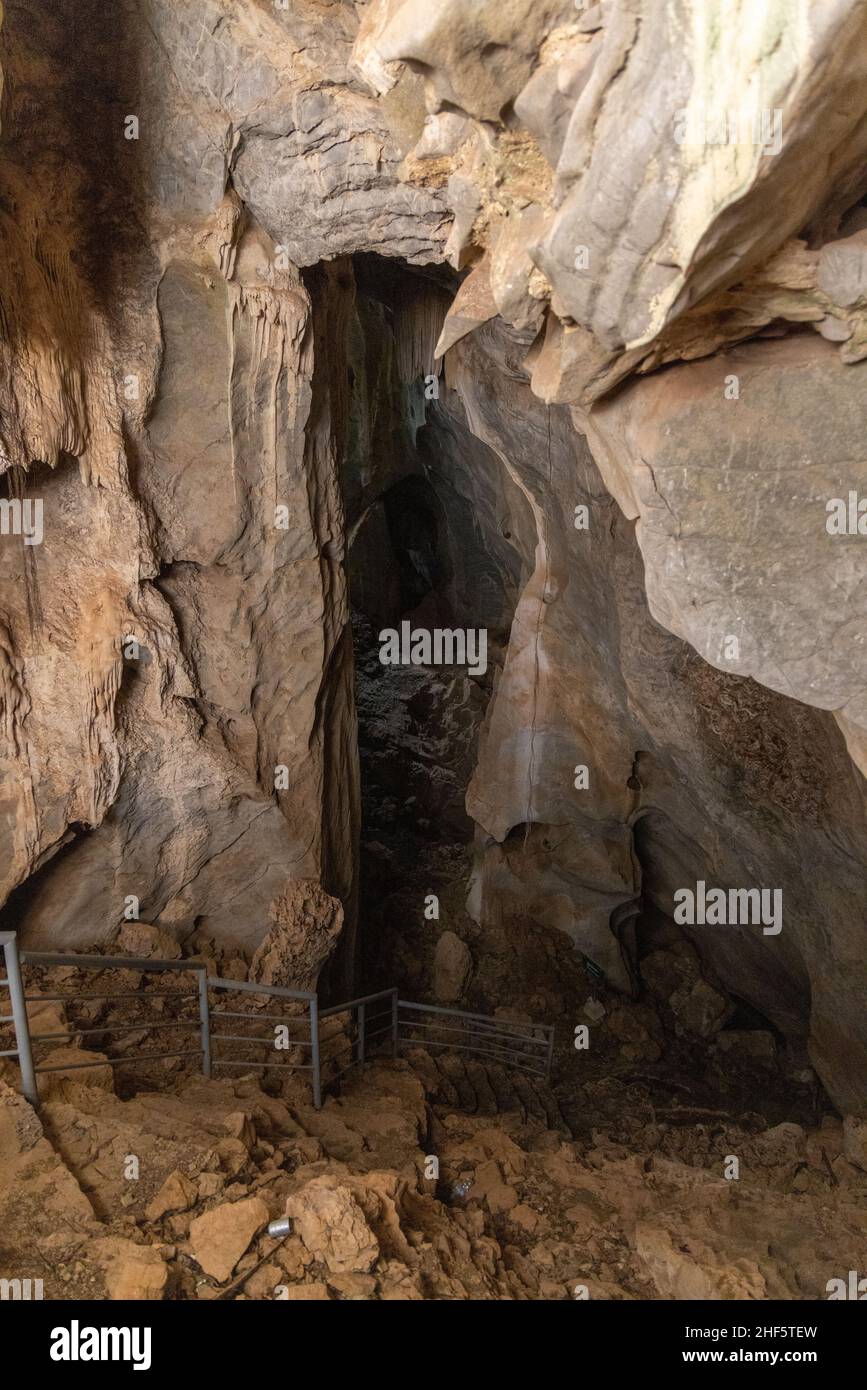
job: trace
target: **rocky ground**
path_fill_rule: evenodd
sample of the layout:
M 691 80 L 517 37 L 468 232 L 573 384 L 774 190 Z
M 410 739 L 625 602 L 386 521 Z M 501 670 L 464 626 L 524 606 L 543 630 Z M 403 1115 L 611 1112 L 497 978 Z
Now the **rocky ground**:
M 247 1299 L 805 1299 L 826 1297 L 826 1284 L 867 1263 L 867 1124 L 828 1113 L 811 1120 L 812 1092 L 794 1088 L 772 1038 L 758 1030 L 722 1029 L 690 1071 L 682 1057 L 698 1050 L 669 1006 L 615 1002 L 599 986 L 588 1001 L 592 1046 L 579 1054 L 562 1034 L 552 1088 L 498 1067 L 412 1049 L 400 1061 L 378 1060 L 333 1090 L 318 1113 L 301 1081 L 204 1080 L 182 1059 L 44 1076 L 38 1114 L 15 1090 L 16 1076 L 9 1062 L 0 1089 L 0 1272 L 4 1278 L 42 1278 L 46 1298 Z M 709 987 L 691 979 L 686 956 L 660 949 L 650 974 L 667 989 L 680 968 L 679 994 L 707 1013 Z M 87 1055 L 73 1042 L 80 1009 L 95 1008 L 79 996 L 74 1005 L 33 1004 L 32 1021 L 51 1008 L 71 1033 L 51 1059 L 71 1063 Z M 291 1233 L 281 1240 L 267 1236 L 268 1222 L 289 1216 Z M 58 971 L 43 974 L 43 993 L 56 990 Z M 155 928 L 135 927 L 139 945 Z M 122 1002 L 105 1021 L 117 1024 Z M 803 1122 L 777 1118 L 787 1109 Z

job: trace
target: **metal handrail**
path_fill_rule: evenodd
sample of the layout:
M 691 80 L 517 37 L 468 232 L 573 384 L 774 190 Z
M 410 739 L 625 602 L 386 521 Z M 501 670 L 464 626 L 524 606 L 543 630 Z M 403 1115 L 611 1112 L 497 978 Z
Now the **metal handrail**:
M 250 981 L 232 980 L 210 975 L 203 962 L 62 953 L 18 951 L 16 932 L 0 932 L 7 977 L 0 977 L 0 987 L 8 988 L 12 1014 L 0 1016 L 0 1026 L 14 1025 L 16 1047 L 0 1055 L 19 1058 L 23 1093 L 32 1104 L 39 1105 L 37 1074 L 180 1057 L 201 1057 L 203 1075 L 211 1077 L 213 1066 L 247 1069 L 272 1068 L 310 1073 L 314 1108 L 322 1106 L 321 1047 L 321 1022 L 347 1013 L 350 1018 L 349 1061 L 332 1076 L 336 1079 L 356 1066 L 365 1067 L 368 1045 L 389 1039 L 391 1055 L 396 1058 L 400 1047 L 420 1042 L 400 1029 L 455 1034 L 461 1042 L 423 1038 L 424 1047 L 441 1047 L 491 1058 L 534 1075 L 550 1076 L 555 1025 L 514 1023 L 492 1016 L 400 999 L 397 988 L 384 989 L 319 1010 L 318 993 Z M 198 1019 L 154 1020 L 80 1028 L 70 1024 L 68 1033 L 30 1034 L 26 1003 L 165 998 L 198 1002 Z M 156 990 L 25 995 L 20 968 L 21 963 L 36 966 L 69 966 L 97 970 L 130 969 L 144 973 L 191 972 L 197 975 L 197 991 Z M 103 1033 L 199 1027 L 200 1047 L 196 1049 L 105 1058 L 81 1063 L 34 1064 L 31 1045 Z M 267 1044 L 268 1036 L 212 1033 L 212 1020 L 239 1018 L 251 1023 L 276 1022 L 287 1028 L 295 1023 L 309 1030 L 309 1037 L 289 1037 L 289 1047 L 309 1049 L 309 1063 L 239 1061 L 212 1056 L 212 1041 Z M 280 1015 L 210 1008 L 210 990 L 232 991 L 306 1004 L 304 1015 L 284 1019 Z M 401 1018 L 400 1010 L 462 1022 L 460 1027 L 421 1018 Z M 383 1023 L 383 1009 L 370 1016 L 369 1009 L 380 1003 L 387 1005 L 388 1023 Z M 547 1050 L 544 1062 L 526 1051 L 533 1048 Z
M 426 1029 L 436 1029 L 442 1032 L 459 1034 L 464 1036 L 468 1035 L 488 1041 L 505 1040 L 517 1042 L 525 1046 L 547 1049 L 548 1043 L 548 1037 L 540 1038 L 531 1038 L 521 1034 L 516 1034 L 502 1031 L 475 1029 L 467 1026 L 454 1028 L 445 1023 L 441 1023 L 437 1021 L 410 1020 L 402 1019 L 409 1026 Z
M 310 1063 L 232 1061 L 228 1058 L 208 1056 L 208 1076 L 213 1066 L 256 1070 L 261 1068 L 300 1071 L 310 1071 L 314 1106 L 318 1110 L 321 1106 L 321 1080 L 318 996 L 315 992 L 298 990 L 248 981 L 237 981 L 208 975 L 204 982 L 203 1021 L 207 1016 L 209 1042 L 224 1041 L 264 1044 L 268 1041 L 267 1036 L 225 1034 L 211 1031 L 211 1021 L 230 1014 L 209 1007 L 207 996 L 208 989 L 239 992 L 305 1003 L 309 1030 L 309 1040 L 294 1038 L 289 1040 L 292 1047 L 310 1047 Z M 248 1011 L 244 1013 L 232 1011 L 231 1016 L 243 1018 L 251 1022 L 276 1021 L 284 1026 L 303 1021 L 297 1018 L 286 1021 L 275 1015 L 262 1015 Z
M 14 1024 L 16 1048 L 5 1055 L 17 1055 L 22 1079 L 22 1091 L 31 1104 L 38 1105 L 38 1088 L 33 1061 L 26 1004 L 17 948 L 17 935 L 12 932 L 0 932 L 0 944 L 3 950 L 6 974 L 3 984 L 8 989 Z
M 251 1024 L 260 1025 L 266 1028 L 266 1032 L 253 1035 L 257 1040 L 266 1040 L 274 1031 L 275 1025 L 287 1028 L 300 1024 L 306 1026 L 307 1014 L 284 1017 L 272 1014 L 264 1015 L 249 1011 L 224 1011 L 211 1007 L 211 1017 L 214 1022 L 221 1022 L 225 1019 L 230 1026 L 236 1026 L 230 1020 L 243 1020 Z M 299 1035 L 297 1041 L 303 1041 Z
M 486 1055 L 524 1071 L 549 1079 L 552 1069 L 555 1028 L 553 1024 L 511 1023 L 505 1019 L 400 999 L 398 1007 L 416 1014 L 424 1013 L 466 1021 L 469 1028 L 469 1036 L 478 1041 L 492 1043 L 494 1049 L 474 1047 L 467 1041 L 459 1043 L 439 1042 L 431 1038 L 423 1039 L 425 1047 L 451 1047 L 453 1051 Z M 403 1018 L 399 1021 L 406 1026 L 427 1031 L 437 1028 L 442 1032 L 461 1033 L 461 1029 L 451 1029 L 445 1024 Z M 543 1059 L 517 1050 L 531 1048 L 545 1049 L 544 1065 L 540 1071 L 530 1064 Z M 397 1046 L 420 1040 L 397 1036 Z M 511 1048 L 498 1047 L 499 1039 L 512 1044 Z
M 476 1033 L 458 1034 L 466 1040 L 459 1044 L 451 1038 L 431 1037 L 418 1038 L 409 1033 L 400 1034 L 404 1042 L 414 1041 L 421 1045 L 433 1044 L 434 1041 L 441 1047 L 451 1047 L 458 1051 L 472 1049 L 479 1051 L 478 1044 L 492 1055 L 502 1055 L 513 1054 L 522 1058 L 526 1062 L 541 1062 L 540 1056 L 518 1051 L 518 1049 L 502 1042 L 489 1042 L 487 1038 Z M 414 1023 L 414 1029 L 424 1029 L 426 1035 L 432 1024 Z M 454 1033 L 455 1029 L 446 1029 L 447 1033 Z
M 100 992 L 88 992 L 86 997 L 88 1001 L 99 1000 L 140 999 L 171 998 L 181 1000 L 194 997 L 192 993 L 184 995 L 177 990 L 149 990 L 143 993 L 142 990 L 104 993 Z M 27 1002 L 60 1002 L 75 1001 L 81 998 L 80 994 L 67 992 L 58 994 L 27 994 L 25 998 Z
M 34 1069 L 38 1074 L 79 1069 L 86 1069 L 95 1067 L 133 1064 L 145 1061 L 158 1060 L 166 1058 L 201 1056 L 201 1049 L 190 1049 L 192 1050 L 136 1054 L 129 1056 L 111 1058 L 106 1056 L 98 1061 L 91 1061 L 84 1063 L 64 1063 L 56 1065 L 39 1065 Z
M 486 1023 L 507 1024 L 509 1020 L 498 1018 L 496 1016 L 471 1013 L 455 1009 L 400 999 L 399 1006 L 414 1011 L 421 1011 L 441 1014 L 480 1021 Z M 522 1028 L 530 1028 L 547 1033 L 554 1032 L 555 1025 L 533 1023 L 525 1024 L 516 1022 L 512 1025 L 515 1029 Z
M 22 1075 L 22 1091 L 31 1103 L 38 1104 L 38 1076 L 54 1072 L 122 1065 L 187 1056 L 202 1056 L 205 1073 L 209 1074 L 209 1044 L 208 1029 L 201 1010 L 202 982 L 207 968 L 200 962 L 140 958 L 127 956 L 28 951 L 18 951 L 16 932 L 0 933 L 7 975 L 6 983 L 12 996 L 16 1047 L 3 1055 L 17 1056 Z M 143 1019 L 131 1024 L 104 1024 L 98 1027 L 80 1028 L 70 1025 L 67 1033 L 31 1034 L 27 1012 L 27 1003 L 70 1002 L 83 997 L 69 992 L 49 995 L 24 993 L 19 967 L 23 964 L 39 968 L 57 966 L 103 970 L 134 970 L 143 973 L 197 973 L 200 1019 L 168 1020 Z M 33 1044 L 74 1039 L 95 1034 L 110 1034 L 134 1031 L 152 1032 L 194 1026 L 200 1030 L 200 1048 L 142 1053 L 117 1057 L 107 1056 L 87 1062 L 54 1064 L 34 1061 Z M 183 1003 L 198 998 L 193 992 L 164 991 L 110 991 L 94 993 L 86 998 L 113 1001 L 126 998 L 146 1000 L 156 997 L 172 997 Z
M 355 1007 L 372 1003 L 380 999 L 391 998 L 398 992 L 395 987 L 381 991 L 347 1001 L 338 1005 L 334 1005 L 320 1013 L 320 1018 L 324 1019 L 349 1011 Z
M 208 975 L 207 980 L 209 987 L 227 990 L 232 990 L 308 1002 L 312 1003 L 318 1001 L 318 996 L 315 992 L 294 990 L 283 987 L 248 981 L 238 981 Z
M 334 1082 L 358 1065 L 363 1070 L 367 1060 L 367 1048 L 370 1042 L 389 1036 L 391 1040 L 391 1051 L 393 1059 L 397 1057 L 398 1003 L 398 990 L 394 987 L 355 998 L 330 1007 L 320 1013 L 320 1020 L 335 1017 L 345 1013 L 350 1015 L 349 1060 L 332 1074 L 329 1082 Z M 385 1028 L 377 1028 L 371 1033 L 367 1026 L 369 1006 L 388 1001 L 389 1023 Z M 381 1024 L 381 1015 L 379 1012 L 373 1022 Z
M 212 1041 L 224 1041 L 247 1042 L 260 1044 L 269 1042 L 268 1036 L 256 1035 L 239 1035 L 211 1032 Z M 290 1039 L 289 1042 L 292 1047 L 312 1047 L 312 1041 L 308 1039 Z
M 39 1042 L 69 1040 L 78 1036 L 115 1032 L 169 1030 L 181 1028 L 200 1027 L 200 1019 L 176 1020 L 175 1021 L 153 1020 L 142 1020 L 134 1023 L 105 1025 L 88 1028 L 81 1028 L 73 1025 L 64 1033 L 31 1033 L 31 1042 Z
M 23 963 L 40 966 L 72 966 L 84 968 L 115 969 L 129 969 L 143 971 L 195 971 L 204 968 L 200 962 L 99 955 L 90 955 L 70 953 L 53 953 L 21 951 L 18 957 Z
M 426 1038 L 422 1044 L 416 1039 L 398 1036 L 398 1045 L 402 1043 L 430 1048 L 435 1047 L 450 1049 L 454 1052 L 470 1054 L 486 1057 L 538 1076 L 548 1077 L 548 1070 L 528 1065 L 533 1059 L 514 1054 L 506 1050 L 474 1047 L 468 1044 L 457 1046 L 451 1042 L 441 1042 Z

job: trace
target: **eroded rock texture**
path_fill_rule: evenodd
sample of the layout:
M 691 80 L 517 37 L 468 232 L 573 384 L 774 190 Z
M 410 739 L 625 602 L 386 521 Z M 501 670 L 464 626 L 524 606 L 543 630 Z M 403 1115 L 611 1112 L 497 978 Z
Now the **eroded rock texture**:
M 725 384 L 738 365 L 715 354 L 701 378 L 680 368 L 628 397 L 653 414 L 662 449 L 700 379 L 708 395 L 702 418 L 708 491 L 727 493 L 738 444 L 757 432 L 764 438 L 763 483 L 728 515 L 745 548 L 758 525 L 775 590 L 769 607 L 801 608 L 798 579 L 786 573 L 794 532 L 800 539 L 799 572 L 812 575 L 814 604 L 858 606 L 852 547 L 828 538 L 824 502 L 865 484 L 863 450 L 846 442 L 847 427 L 862 433 L 860 377 L 844 369 L 864 356 L 863 224 L 865 93 L 859 77 L 867 48 L 866 6 L 692 5 L 680 0 L 614 0 L 595 6 L 433 6 L 407 1 L 391 7 L 376 49 L 424 74 L 430 116 L 422 139 L 408 161 L 411 174 L 437 166 L 456 212 L 448 249 L 453 264 L 473 264 L 440 342 L 441 349 L 496 313 L 520 329 L 546 323 L 527 360 L 542 398 L 588 405 L 630 373 L 703 356 L 776 324 L 808 324 L 838 347 L 804 346 L 804 366 L 822 407 L 799 390 L 787 342 L 746 353 L 740 405 L 726 412 Z M 807 702 L 840 713 L 854 757 L 863 763 L 865 669 L 857 629 L 844 635 L 843 671 L 791 679 L 817 635 L 773 618 L 763 633 L 754 619 L 735 668 Z M 712 535 L 689 566 L 681 553 L 662 571 L 648 551 L 655 510 L 668 508 L 674 528 L 690 522 L 652 484 L 641 500 L 630 497 L 626 514 L 640 516 L 656 616 L 714 661 L 713 643 L 673 615 L 688 603 L 705 606 L 698 569 L 718 566 Z M 746 564 L 743 584 L 724 580 L 727 629 L 744 619 L 742 589 L 762 590 L 763 573 Z M 496 56 L 505 44 L 513 61 L 492 63 L 487 86 L 466 80 L 473 54 L 487 45 Z M 621 405 L 604 411 L 612 426 L 577 421 L 608 459 Z M 761 514 L 772 470 L 786 468 L 786 484 L 773 490 L 773 524 Z M 794 461 L 792 438 L 770 423 L 782 414 L 799 438 Z M 726 530 L 704 512 L 700 535 Z M 634 468 L 643 441 L 634 436 L 625 444 Z M 518 8 L 525 12 L 521 43 L 511 37 Z M 833 441 L 817 436 L 823 418 L 836 424 Z M 782 393 L 772 393 L 775 367 L 788 382 Z M 523 58 L 527 45 L 536 52 L 529 77 Z M 784 392 L 797 394 L 800 423 Z
M 676 891 L 697 883 L 784 892 L 783 931 L 733 925 L 687 931 L 710 973 L 810 1055 L 837 1106 L 867 1114 L 865 803 L 867 655 L 861 495 L 866 492 L 867 192 L 867 4 L 708 0 L 389 0 L 78 1 L 73 12 L 8 0 L 4 17 L 0 317 L 0 462 L 6 485 L 0 553 L 0 903 L 28 946 L 111 942 L 132 910 L 191 951 L 205 943 L 252 957 L 285 906 L 291 940 L 276 973 L 309 988 L 327 963 L 333 985 L 353 978 L 362 806 L 355 696 L 363 712 L 365 766 L 398 815 L 405 792 L 473 858 L 468 913 L 481 931 L 516 919 L 563 932 L 621 992 L 638 995 L 646 921 L 672 918 Z M 376 632 L 408 615 L 423 624 L 487 630 L 487 673 L 405 671 L 383 685 Z M 471 989 L 478 961 L 453 948 L 447 993 Z M 847 503 L 848 531 L 828 529 L 833 499 Z M 42 535 L 20 534 L 38 502 Z

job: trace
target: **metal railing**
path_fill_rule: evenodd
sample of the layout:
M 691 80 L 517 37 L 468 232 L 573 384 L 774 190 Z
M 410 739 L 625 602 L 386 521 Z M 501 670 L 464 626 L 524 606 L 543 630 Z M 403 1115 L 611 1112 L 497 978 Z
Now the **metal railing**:
M 0 989 L 9 990 L 9 1014 L 0 1014 L 0 1026 L 6 1027 L 10 1025 L 14 1028 L 15 1048 L 0 1051 L 0 1058 L 17 1056 L 22 1080 L 22 1092 L 33 1105 L 38 1104 L 38 1089 L 35 1075 L 24 991 L 17 948 L 16 934 L 12 932 L 2 932 L 0 938 L 4 954 L 5 976 L 0 982 Z
M 15 1047 L 0 1051 L 0 1057 L 18 1058 L 22 1092 L 33 1105 L 39 1104 L 38 1077 L 46 1073 L 199 1056 L 203 1074 L 209 1078 L 217 1066 L 247 1071 L 276 1069 L 309 1074 L 314 1107 L 321 1108 L 323 1085 L 331 1085 L 384 1050 L 395 1059 L 407 1045 L 441 1049 L 495 1062 L 547 1079 L 550 1075 L 554 1040 L 554 1026 L 520 1022 L 400 999 L 395 987 L 319 1010 L 317 993 L 211 976 L 202 962 L 18 951 L 15 932 L 0 932 L 6 971 L 0 990 L 8 990 L 11 1013 L 0 1013 L 0 1030 L 14 1028 Z M 133 970 L 143 975 L 177 972 L 195 976 L 195 990 L 123 989 L 103 992 L 25 993 L 20 964 L 35 967 L 64 966 L 97 971 Z M 195 1017 L 177 1018 L 155 1017 L 83 1027 L 71 1022 L 65 1032 L 32 1033 L 26 1006 L 57 1002 L 81 1004 L 132 1000 L 138 1003 L 170 998 L 183 1007 L 195 1003 Z M 33 1047 L 45 1044 L 124 1032 L 159 1032 L 186 1029 L 198 1031 L 197 1046 L 188 1049 L 103 1056 L 83 1062 L 34 1061 Z M 240 1009 L 211 1004 L 211 995 L 225 996 L 233 992 L 246 996 L 251 1007 Z M 220 1044 L 232 1043 L 234 1056 L 221 1055 Z M 263 1025 L 265 1032 L 241 1032 L 239 1028 Z M 232 1031 L 215 1031 L 224 1021 Z M 263 1012 L 282 1005 L 284 1013 Z M 281 1060 L 270 1060 L 275 1051 Z
M 209 1050 L 207 1075 L 217 1066 L 253 1070 L 265 1068 L 309 1072 L 315 1109 L 321 1106 L 320 1025 L 317 994 L 313 992 L 208 976 L 206 990 L 227 992 L 234 991 L 247 995 L 305 1005 L 303 1011 L 283 1014 L 263 1013 L 254 1008 L 242 1011 L 222 1008 L 209 1008 Z M 214 1032 L 213 1023 L 224 1019 L 241 1020 L 247 1025 L 266 1024 L 271 1033 Z M 255 1051 L 259 1057 L 238 1059 L 215 1056 L 212 1045 L 219 1042 L 243 1043 L 246 1052 Z M 290 1060 L 272 1061 L 262 1057 L 263 1048 L 287 1055 L 308 1050 L 310 1061 Z M 236 1028 L 241 1026 L 233 1022 L 229 1027 Z
M 531 1023 L 523 1024 L 492 1016 L 465 1012 L 444 1007 L 399 1000 L 396 1024 L 396 1049 L 408 1044 L 430 1048 L 438 1048 L 495 1062 L 547 1079 L 550 1075 L 553 1056 L 554 1026 Z
M 393 1057 L 397 1057 L 397 1024 L 398 992 L 396 987 L 348 1001 L 320 1012 L 321 1022 L 346 1016 L 346 1030 L 327 1039 L 322 1048 L 322 1063 L 330 1085 L 356 1066 L 363 1068 L 372 1048 L 379 1050 L 387 1043 Z
M 16 1048 L 0 1051 L 0 1056 L 17 1056 L 22 1076 L 22 1091 L 31 1103 L 38 1103 L 38 1076 L 53 1072 L 142 1063 L 170 1058 L 207 1057 L 208 1043 L 206 968 L 196 962 L 143 959 L 133 957 L 18 951 L 15 932 L 0 933 L 7 977 L 0 984 L 9 988 L 12 1011 L 10 1016 L 0 1016 L 0 1025 L 12 1023 L 15 1033 Z M 145 974 L 181 973 L 197 975 L 195 990 L 116 990 L 83 994 L 70 992 L 26 993 L 21 974 L 21 964 L 37 967 L 71 967 L 101 971 L 130 970 Z M 27 1006 L 51 1003 L 113 1002 L 126 998 L 145 1003 L 158 998 L 172 1000 L 183 1006 L 192 1002 L 198 1006 L 197 1016 L 188 1018 L 147 1017 L 121 1023 L 104 1023 L 88 1027 L 70 1024 L 64 1032 L 36 1033 L 31 1030 Z M 71 1043 L 80 1037 L 109 1035 L 115 1033 L 171 1031 L 191 1029 L 199 1033 L 198 1047 L 100 1057 L 92 1061 L 55 1063 L 34 1060 L 34 1045 L 61 1042 Z

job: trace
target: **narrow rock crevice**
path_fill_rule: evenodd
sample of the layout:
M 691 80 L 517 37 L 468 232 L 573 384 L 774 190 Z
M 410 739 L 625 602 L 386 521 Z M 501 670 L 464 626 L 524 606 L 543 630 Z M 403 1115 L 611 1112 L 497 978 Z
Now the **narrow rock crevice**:
M 102 953 L 99 967 L 24 962 L 42 1102 L 35 1108 L 9 1022 L 0 1028 L 0 1278 L 45 1278 L 50 1298 L 300 1299 L 816 1299 L 867 1265 L 861 1209 L 867 1192 L 867 483 L 864 374 L 867 357 L 867 5 L 691 0 L 290 0 L 81 0 L 63 7 L 6 0 L 0 39 L 0 925 L 23 952 Z M 390 998 L 363 1016 L 351 997 L 392 988 L 416 1007 L 394 1046 Z M 208 971 L 217 1050 L 209 1078 L 198 991 L 189 964 Z M 240 997 L 252 1035 L 216 1035 Z

